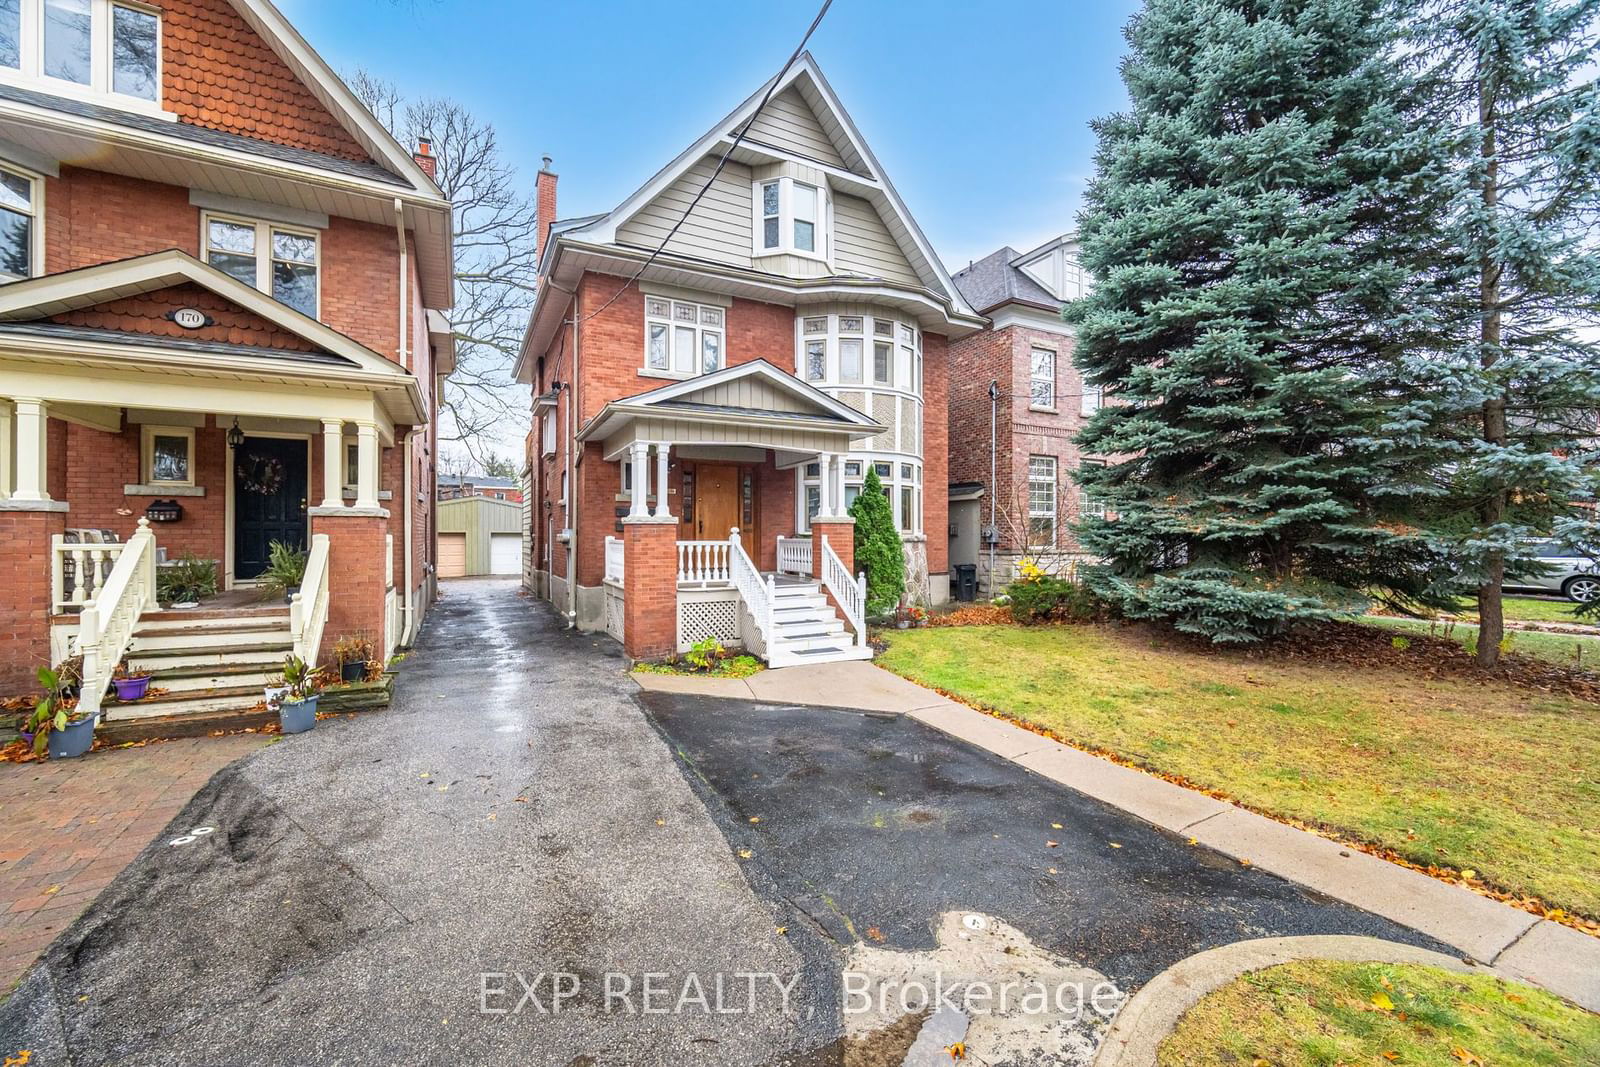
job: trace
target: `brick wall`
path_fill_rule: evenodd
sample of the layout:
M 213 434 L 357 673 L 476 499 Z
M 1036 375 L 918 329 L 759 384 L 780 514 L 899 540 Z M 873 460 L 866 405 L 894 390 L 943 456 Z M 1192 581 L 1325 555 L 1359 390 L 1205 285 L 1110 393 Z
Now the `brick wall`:
M 37 692 L 35 673 L 38 667 L 50 665 L 49 627 L 52 537 L 64 530 L 65 516 L 59 512 L 0 511 L 0 543 L 7 547 L 0 555 L 0 696 Z
M 322 644 L 322 661 L 331 658 L 333 645 L 340 635 L 358 633 L 368 637 L 376 648 L 382 648 L 384 640 L 385 600 L 384 570 L 386 521 L 380 518 L 359 516 L 313 516 L 310 521 L 312 534 L 325 533 L 329 535 L 329 613 Z
M 629 656 L 638 659 L 652 659 L 671 655 L 677 648 L 676 526 L 670 524 L 626 523 L 624 527 L 625 560 L 624 591 L 624 646 Z
M 948 445 L 951 435 L 949 416 L 949 356 L 946 338 L 936 334 L 923 334 L 923 386 L 924 412 L 923 435 L 923 529 L 927 539 L 926 547 L 929 576 L 948 574 Z
M 162 10 L 163 106 L 182 122 L 353 160 L 370 160 L 369 156 L 227 0 L 164 0 L 159 5 Z

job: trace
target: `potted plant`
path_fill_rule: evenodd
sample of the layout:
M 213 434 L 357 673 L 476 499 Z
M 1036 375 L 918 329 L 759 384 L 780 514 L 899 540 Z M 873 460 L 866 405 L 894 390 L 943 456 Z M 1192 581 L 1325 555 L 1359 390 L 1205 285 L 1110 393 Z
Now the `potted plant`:
M 315 727 L 318 698 L 317 687 L 319 671 L 298 657 L 291 655 L 285 658 L 282 679 L 283 686 L 287 688 L 278 705 L 280 725 L 284 734 L 304 732 Z
M 217 595 L 217 574 L 215 561 L 198 558 L 192 551 L 187 551 L 178 560 L 161 565 L 157 573 L 157 596 L 159 601 L 175 609 L 186 609 L 198 607 L 200 602 Z
M 151 672 L 143 670 L 130 670 L 125 662 L 118 664 L 113 673 L 113 682 L 119 701 L 136 701 L 145 697 L 152 677 Z
M 95 718 L 78 712 L 78 698 L 64 695 L 59 672 L 41 667 L 37 676 L 44 693 L 36 702 L 24 733 L 32 742 L 35 753 L 48 751 L 50 758 L 73 758 L 85 754 L 92 746 Z
M 273 540 L 269 545 L 269 559 L 266 567 L 257 578 L 264 601 L 281 597 L 289 603 L 302 584 L 309 554 L 283 542 Z
M 339 667 L 341 681 L 345 683 L 359 682 L 365 679 L 369 662 L 373 657 L 373 646 L 367 638 L 358 634 L 340 636 L 334 645 L 334 655 Z
M 54 668 L 59 680 L 59 690 L 62 696 L 69 698 L 78 698 L 81 694 L 83 656 L 75 655 L 63 661 Z

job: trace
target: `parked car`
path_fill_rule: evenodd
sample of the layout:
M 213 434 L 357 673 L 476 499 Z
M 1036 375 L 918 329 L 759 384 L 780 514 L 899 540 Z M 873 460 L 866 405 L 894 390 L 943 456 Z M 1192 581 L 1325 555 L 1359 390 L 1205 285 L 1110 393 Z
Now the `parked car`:
M 1505 583 L 1505 589 L 1547 595 L 1561 595 L 1574 602 L 1587 603 L 1600 597 L 1600 569 L 1594 559 L 1578 553 L 1569 546 L 1553 539 L 1534 542 L 1529 546 L 1538 551 L 1537 561 L 1545 566 L 1545 573 L 1522 575 Z

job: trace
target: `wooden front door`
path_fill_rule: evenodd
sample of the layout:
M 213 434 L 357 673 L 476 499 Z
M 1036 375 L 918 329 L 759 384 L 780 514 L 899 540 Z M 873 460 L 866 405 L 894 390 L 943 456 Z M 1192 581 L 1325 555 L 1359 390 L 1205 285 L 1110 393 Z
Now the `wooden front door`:
M 740 526 L 740 469 L 737 465 L 699 463 L 696 470 L 695 489 L 696 494 L 694 540 L 726 540 L 731 529 Z
M 308 442 L 302 439 L 288 439 L 248 437 L 232 454 L 235 511 L 234 574 L 240 580 L 256 579 L 267 566 L 271 542 L 279 541 L 303 551 L 307 544 L 307 518 Z

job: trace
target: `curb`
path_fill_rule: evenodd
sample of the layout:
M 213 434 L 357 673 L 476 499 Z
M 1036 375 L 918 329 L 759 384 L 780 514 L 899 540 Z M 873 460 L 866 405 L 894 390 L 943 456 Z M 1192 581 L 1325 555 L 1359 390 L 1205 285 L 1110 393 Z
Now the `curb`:
M 1349 962 L 1412 963 L 1433 966 L 1459 973 L 1487 973 L 1504 978 L 1510 977 L 1492 968 L 1476 967 L 1458 958 L 1375 938 L 1355 936 L 1320 935 L 1259 939 L 1234 943 L 1190 956 L 1162 972 L 1139 990 L 1120 1010 L 1092 1063 L 1093 1067 L 1156 1067 L 1158 1047 L 1177 1025 L 1183 1015 L 1209 993 L 1223 987 L 1245 973 L 1297 960 L 1316 959 Z

